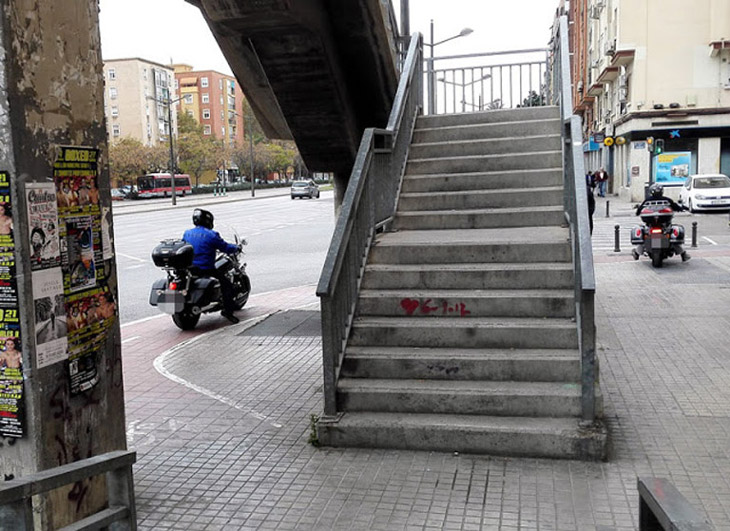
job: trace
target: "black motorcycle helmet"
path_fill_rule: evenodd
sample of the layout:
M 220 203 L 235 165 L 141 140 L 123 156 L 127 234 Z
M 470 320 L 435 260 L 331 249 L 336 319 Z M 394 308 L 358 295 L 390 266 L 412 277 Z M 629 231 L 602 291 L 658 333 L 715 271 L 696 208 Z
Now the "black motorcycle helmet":
M 649 189 L 649 193 L 652 198 L 657 198 L 663 196 L 663 187 L 661 184 L 655 183 L 651 185 Z
M 192 219 L 195 226 L 201 226 L 205 227 L 209 229 L 213 229 L 214 225 L 214 217 L 212 213 L 206 210 L 202 209 L 195 209 L 193 215 Z

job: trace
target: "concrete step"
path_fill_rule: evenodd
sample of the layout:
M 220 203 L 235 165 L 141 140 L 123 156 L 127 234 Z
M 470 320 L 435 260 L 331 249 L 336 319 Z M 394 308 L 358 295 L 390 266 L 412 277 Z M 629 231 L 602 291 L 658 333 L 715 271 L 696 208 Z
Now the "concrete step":
M 568 229 L 563 227 L 547 226 L 538 228 L 532 227 L 521 227 L 490 229 L 413 230 L 384 233 L 379 235 L 371 249 L 369 263 L 420 264 L 519 262 L 567 262 L 572 259 L 570 246 L 568 240 Z
M 405 175 L 419 175 L 453 173 L 486 172 L 499 171 L 528 170 L 552 168 L 559 166 L 562 162 L 562 152 L 557 150 L 512 154 L 479 155 L 456 157 L 433 157 L 418 159 L 408 158 Z
M 460 210 L 490 208 L 526 207 L 549 206 L 563 206 L 563 187 L 539 187 L 519 189 L 477 190 L 437 192 L 400 193 L 397 212 L 435 210 Z
M 511 290 L 455 290 L 437 289 L 375 290 L 361 289 L 358 301 L 358 315 L 363 316 L 423 317 L 430 319 L 438 317 L 450 317 L 456 319 L 467 316 L 476 317 L 544 317 L 549 318 L 562 317 L 569 318 L 574 316 L 574 291 L 569 289 L 557 290 L 529 290 L 525 289 Z
M 381 317 L 357 316 L 353 322 L 349 345 L 368 346 L 400 346 L 446 348 L 455 347 L 461 348 L 574 349 L 578 347 L 576 323 L 567 318 L 472 317 L 435 317 L 426 319 L 422 317 Z
M 418 117 L 416 124 L 416 129 L 447 127 L 506 122 L 528 121 L 560 118 L 559 108 L 555 106 L 543 106 L 541 107 L 531 107 L 512 109 L 503 109 L 480 112 L 462 113 L 435 115 L 423 115 Z
M 493 417 L 462 415 L 380 413 L 369 412 L 365 413 L 347 413 L 337 418 L 318 420 L 317 433 L 320 443 L 326 446 L 345 447 L 386 448 L 429 451 L 454 452 L 521 457 L 603 460 L 606 456 L 607 433 L 603 425 L 590 429 L 582 429 L 577 418 L 555 418 Z
M 426 289 L 430 288 L 443 289 L 533 289 L 537 288 L 558 289 L 573 289 L 573 268 L 571 262 L 553 263 L 537 262 L 533 263 L 493 263 L 391 264 L 370 264 L 366 266 L 361 289 Z
M 503 122 L 460 125 L 445 127 L 438 127 L 415 129 L 413 137 L 413 145 L 435 142 L 478 140 L 493 138 L 524 137 L 539 135 L 561 135 L 561 123 L 560 119 L 523 120 L 512 122 Z
M 338 383 L 337 400 L 339 411 L 365 411 L 403 413 L 463 414 L 497 416 L 553 417 L 579 416 L 581 412 L 581 392 L 579 383 L 480 381 L 372 379 L 341 378 Z
M 352 378 L 382 378 L 512 381 L 573 382 L 581 381 L 581 361 L 579 350 L 559 349 L 554 350 L 538 349 L 479 349 L 349 346 L 342 365 L 340 376 Z
M 407 211 L 398 212 L 394 220 L 393 227 L 396 230 L 456 229 L 475 229 L 486 228 L 531 226 L 535 227 L 551 225 L 561 226 L 566 222 L 562 206 L 540 206 L 538 207 L 497 208 L 487 209 Z
M 463 140 L 454 140 L 426 143 L 411 144 L 409 158 L 414 159 L 469 156 L 478 155 L 524 153 L 535 152 L 556 151 L 561 149 L 561 138 L 559 130 L 557 134 L 504 137 L 498 138 Z
M 426 175 L 409 175 L 404 177 L 402 187 L 402 193 L 441 191 L 453 191 L 476 190 L 507 188 L 520 188 L 562 186 L 563 182 L 562 169 L 558 167 L 547 169 L 500 171 L 495 172 L 457 173 Z

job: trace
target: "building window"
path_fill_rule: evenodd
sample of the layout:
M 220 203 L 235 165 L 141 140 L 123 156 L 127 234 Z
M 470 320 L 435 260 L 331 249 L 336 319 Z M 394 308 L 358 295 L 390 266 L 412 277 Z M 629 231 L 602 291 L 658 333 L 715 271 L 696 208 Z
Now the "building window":
M 118 96 L 117 90 L 118 89 L 114 87 L 110 87 L 109 91 L 110 99 L 117 99 L 117 94 Z
M 201 77 L 201 87 L 206 88 L 209 86 L 209 82 L 208 77 Z
M 209 125 L 205 125 L 204 127 L 204 131 L 203 131 L 205 135 L 210 135 L 211 133 L 211 126 Z
M 222 109 L 220 112 L 220 117 L 222 121 L 224 118 L 224 112 Z
M 113 124 L 112 129 L 112 133 L 114 137 L 119 137 L 121 133 L 120 126 L 119 124 Z
M 219 89 L 222 90 L 223 88 L 223 80 L 221 79 L 219 79 Z
M 111 68 L 108 71 L 108 76 L 110 81 L 116 80 L 116 74 L 115 69 Z
M 179 80 L 177 79 L 175 79 L 175 89 L 178 90 L 179 88 Z
M 111 109 L 111 114 L 113 117 L 117 117 L 119 114 L 118 107 L 116 106 L 112 106 Z
M 210 119 L 210 110 L 208 109 L 203 109 L 202 115 L 203 117 L 203 119 Z
M 184 97 L 184 102 L 187 104 L 192 104 L 193 102 L 193 95 L 191 94 L 185 94 Z
M 191 117 L 194 117 L 194 114 L 192 109 L 186 109 L 186 114 Z
M 223 95 L 221 95 L 220 98 L 220 105 L 223 105 L 224 101 Z
M 202 103 L 209 103 L 209 94 L 207 93 L 203 93 L 202 96 Z
M 222 126 L 221 129 L 221 135 L 224 139 L 226 135 L 226 131 L 225 126 Z
M 145 67 L 143 70 L 143 79 L 146 80 L 148 79 L 148 75 L 147 70 Z

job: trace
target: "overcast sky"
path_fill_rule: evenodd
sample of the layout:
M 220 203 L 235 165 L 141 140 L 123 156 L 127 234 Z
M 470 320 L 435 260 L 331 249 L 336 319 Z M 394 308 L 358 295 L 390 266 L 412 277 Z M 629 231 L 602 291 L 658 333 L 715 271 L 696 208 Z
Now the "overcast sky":
M 102 49 L 104 59 L 138 57 L 165 64 L 172 62 L 191 64 L 197 71 L 210 69 L 230 74 L 230 70 L 198 9 L 183 0 L 100 0 L 100 14 Z M 445 43 L 436 48 L 436 55 L 446 55 L 545 47 L 550 37 L 550 28 L 559 0 L 410 0 L 411 32 L 422 32 L 427 42 L 430 38 L 429 20 L 434 19 L 435 38 L 437 42 L 457 34 L 467 26 L 475 31 L 471 35 Z M 400 15 L 400 0 L 392 0 L 396 11 Z

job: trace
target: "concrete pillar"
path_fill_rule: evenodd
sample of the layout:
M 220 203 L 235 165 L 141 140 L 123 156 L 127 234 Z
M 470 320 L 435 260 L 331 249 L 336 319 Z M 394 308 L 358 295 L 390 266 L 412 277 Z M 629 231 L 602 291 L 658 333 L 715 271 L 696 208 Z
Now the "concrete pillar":
M 700 138 L 698 144 L 698 150 L 697 173 L 701 174 L 706 173 L 720 173 L 721 143 L 721 139 L 718 137 L 710 137 L 708 138 Z
M 0 469 L 8 479 L 126 447 L 119 320 L 116 312 L 117 286 L 110 209 L 107 138 L 104 120 L 104 87 L 100 45 L 97 0 L 0 0 L 0 171 L 9 174 L 14 247 L 14 270 L 22 352 L 21 437 L 0 437 Z M 102 508 L 105 503 L 104 477 L 76 483 L 41 498 L 35 508 L 38 529 L 54 529 Z M 0 319 L 0 351 L 5 344 L 10 325 Z M 5 310 L 9 308 L 8 298 L 0 297 Z

